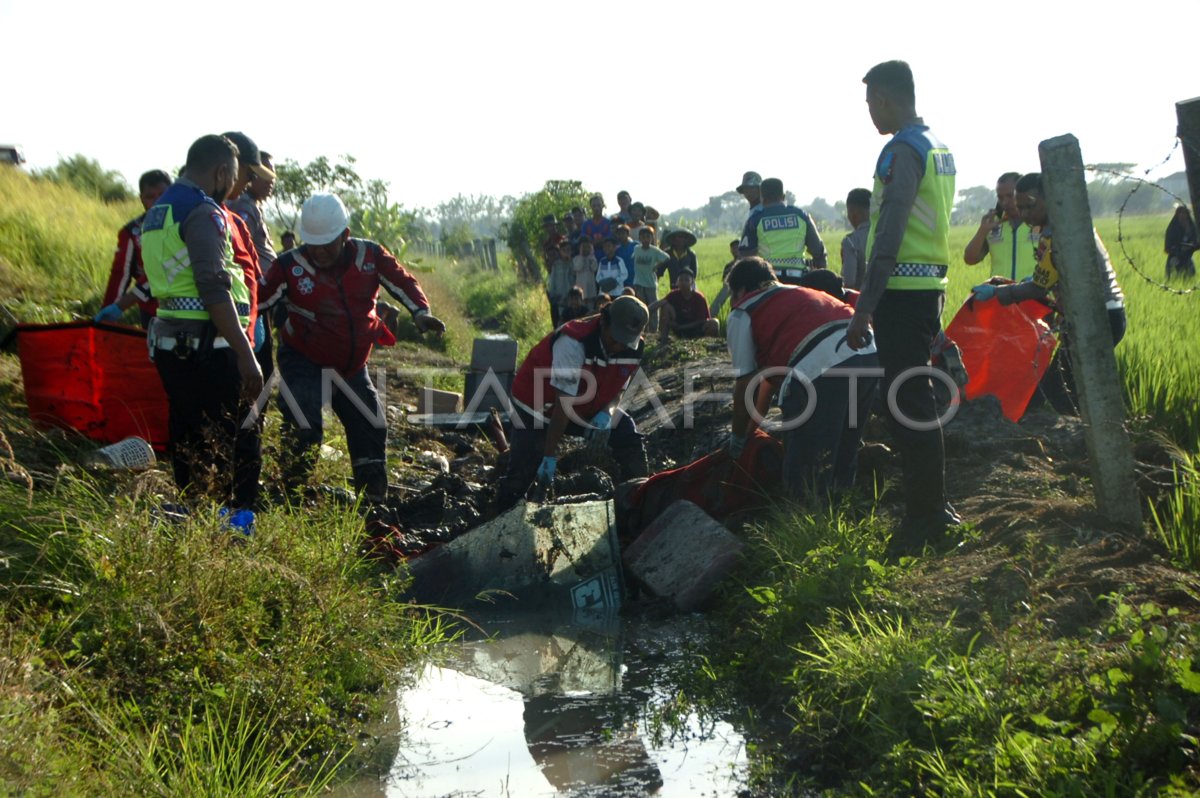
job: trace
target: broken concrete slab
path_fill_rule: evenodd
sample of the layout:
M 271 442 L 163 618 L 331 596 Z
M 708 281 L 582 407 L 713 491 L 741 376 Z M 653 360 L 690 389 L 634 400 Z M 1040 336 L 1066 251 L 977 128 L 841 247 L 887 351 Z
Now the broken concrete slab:
M 418 398 L 417 410 L 418 414 L 443 414 L 458 413 L 462 396 L 457 393 L 429 388 L 425 388 L 419 393 Z
M 687 612 L 701 607 L 711 595 L 720 581 L 729 573 L 744 547 L 742 542 L 694 503 L 681 499 L 669 505 L 624 552 L 623 561 L 629 575 L 653 595 L 671 600 L 679 610 Z
M 516 599 L 534 608 L 558 606 L 575 610 L 618 607 L 621 601 L 622 581 L 614 511 L 610 501 L 594 501 L 575 504 L 546 505 L 522 501 L 505 513 L 409 563 L 413 584 L 410 592 L 417 601 L 451 606 L 478 606 L 481 600 L 495 603 Z
M 494 409 L 505 412 L 511 411 L 511 402 L 510 397 L 514 376 L 513 372 L 489 371 L 478 371 L 472 370 L 466 374 L 464 386 L 465 409 L 469 411 L 481 411 L 486 412 Z

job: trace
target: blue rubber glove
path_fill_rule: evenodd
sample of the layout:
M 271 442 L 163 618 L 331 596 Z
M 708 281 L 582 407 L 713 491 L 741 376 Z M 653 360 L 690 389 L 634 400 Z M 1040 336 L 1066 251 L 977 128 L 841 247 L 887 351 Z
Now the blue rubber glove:
M 987 283 L 973 287 L 972 291 L 974 298 L 982 301 L 986 301 L 994 298 L 996 293 L 997 286 Z
M 602 410 L 591 419 L 589 428 L 585 432 L 585 437 L 592 445 L 597 446 L 606 445 L 611 431 L 611 425 L 612 417 L 608 411 Z
M 257 316 L 254 332 L 254 351 L 259 351 L 265 342 L 266 338 L 266 332 L 264 319 L 262 315 Z
M 544 456 L 537 471 L 537 480 L 539 484 L 546 486 L 550 485 L 553 481 L 556 468 L 557 458 L 552 456 Z
M 731 433 L 728 446 L 728 452 L 730 457 L 735 460 L 740 459 L 748 440 L 748 434 L 736 435 Z
M 116 303 L 103 307 L 94 317 L 94 322 L 113 322 L 117 321 L 123 316 L 123 312 Z

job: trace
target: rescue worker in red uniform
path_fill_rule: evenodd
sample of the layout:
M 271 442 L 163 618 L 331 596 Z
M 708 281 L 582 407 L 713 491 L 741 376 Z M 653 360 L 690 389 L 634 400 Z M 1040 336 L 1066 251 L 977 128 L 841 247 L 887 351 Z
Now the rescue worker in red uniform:
M 142 261 L 140 236 L 142 223 L 145 217 L 145 212 L 120 229 L 109 278 L 103 298 L 103 307 L 95 317 L 96 321 L 114 322 L 120 319 L 126 309 L 117 303 L 132 287 L 145 282 L 145 273 Z M 154 170 L 143 173 L 139 179 L 139 198 L 145 211 L 153 206 L 172 183 L 171 177 L 163 170 Z M 145 301 L 139 301 L 139 321 L 145 328 L 154 314 L 158 303 L 150 299 Z
M 323 435 L 322 417 L 323 393 L 345 428 L 356 490 L 371 503 L 382 502 L 386 495 L 386 421 L 381 403 L 365 365 L 374 345 L 392 345 L 396 340 L 375 310 L 381 285 L 411 313 L 418 332 L 443 332 L 446 325 L 429 313 L 429 303 L 415 278 L 379 243 L 350 237 L 348 212 L 339 198 L 331 194 L 316 194 L 302 205 L 300 231 L 304 245 L 284 253 L 269 267 L 261 294 L 263 311 L 283 301 L 288 314 L 279 331 L 277 365 L 281 378 L 279 405 L 283 416 L 284 488 L 294 496 L 310 479 Z
M 847 345 L 846 334 L 854 309 L 828 293 L 804 287 L 780 284 L 771 265 L 760 257 L 739 259 L 728 276 L 732 307 L 727 323 L 727 336 L 736 377 L 729 455 L 738 459 L 758 420 L 764 417 L 769 399 L 777 387 L 785 425 L 783 481 L 792 496 L 802 499 L 835 495 L 853 488 L 862 428 L 866 423 L 877 388 L 879 363 L 872 343 L 854 351 Z M 753 394 L 765 382 L 769 387 L 757 391 L 757 403 Z
M 504 509 L 519 500 L 535 477 L 542 486 L 552 484 L 556 469 L 559 443 L 565 434 L 583 435 L 597 445 L 608 444 L 621 468 L 623 479 L 646 476 L 648 469 L 644 439 L 633 420 L 616 406 L 620 397 L 640 366 L 645 344 L 641 336 L 650 316 L 645 304 L 635 297 L 626 295 L 618 297 L 598 313 L 564 324 L 533 347 L 515 376 L 511 393 L 514 425 L 507 473 L 501 483 L 498 505 Z

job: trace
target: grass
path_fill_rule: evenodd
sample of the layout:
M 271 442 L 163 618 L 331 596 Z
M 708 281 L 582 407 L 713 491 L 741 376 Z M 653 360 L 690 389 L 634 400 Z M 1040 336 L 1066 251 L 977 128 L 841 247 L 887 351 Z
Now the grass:
M 136 202 L 107 205 L 65 186 L 36 180 L 18 169 L 0 169 L 0 289 L 6 314 L 5 325 L 14 321 L 9 315 L 26 322 L 65 320 L 76 314 L 90 314 L 96 310 L 105 286 L 118 229 L 141 212 L 141 206 Z
M 934 615 L 923 602 L 920 579 L 937 580 L 939 567 L 955 568 L 952 557 L 921 574 L 908 564 L 884 565 L 878 521 L 860 507 L 816 512 L 796 507 L 781 509 L 755 527 L 734 587 L 716 612 L 720 641 L 690 685 L 690 699 L 722 705 L 746 718 L 751 732 L 752 770 L 764 795 L 1088 795 L 1193 794 L 1200 786 L 1194 718 L 1200 703 L 1200 679 L 1194 672 L 1200 647 L 1200 626 L 1172 611 L 1114 594 L 1101 598 L 1109 610 L 1096 625 L 1068 634 L 1044 624 L 1047 585 L 1055 585 L 1054 552 L 1032 549 L 1011 555 L 1007 568 L 1046 571 L 1046 585 L 1031 584 L 1024 612 L 998 612 L 966 625 L 951 614 Z M 766 721 L 782 705 L 784 728 Z
M 125 476 L 64 475 L 52 491 L 36 491 L 31 506 L 20 488 L 0 486 L 0 539 L 5 558 L 0 607 L 9 636 L 26 642 L 22 668 L 36 676 L 12 687 L 33 707 L 31 713 L 92 734 L 71 748 L 78 770 L 95 772 L 96 783 L 122 784 L 135 775 L 165 779 L 166 787 L 141 794 L 277 794 L 280 783 L 305 789 L 327 783 L 335 765 L 356 749 L 359 720 L 378 713 L 393 673 L 448 636 L 440 617 L 402 602 L 403 579 L 382 574 L 356 554 L 362 522 L 352 509 L 329 506 L 306 512 L 275 510 L 258 514 L 255 536 L 245 540 L 222 529 L 214 507 L 178 525 L 160 520 L 156 507 L 160 494 L 155 485 Z M 37 762 L 49 755 L 34 734 L 8 750 L 8 766 L 0 770 L 0 781 L 39 789 Z M 169 786 L 180 780 L 194 785 L 182 793 Z

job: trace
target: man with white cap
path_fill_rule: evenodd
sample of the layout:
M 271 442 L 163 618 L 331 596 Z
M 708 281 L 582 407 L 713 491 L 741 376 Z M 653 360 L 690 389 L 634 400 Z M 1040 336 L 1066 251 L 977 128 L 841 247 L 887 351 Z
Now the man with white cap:
M 508 470 L 501 483 L 499 505 L 506 508 L 520 499 L 535 477 L 540 484 L 549 485 L 555 476 L 559 443 L 565 434 L 583 435 L 597 445 L 608 444 L 621 468 L 623 479 L 646 476 L 648 469 L 644 440 L 632 419 L 617 407 L 621 395 L 639 368 L 644 348 L 642 333 L 650 317 L 645 303 L 633 296 L 623 295 L 601 309 L 600 313 L 564 324 L 533 347 L 515 375 L 512 390 L 513 432 Z
M 374 344 L 391 345 L 396 339 L 375 310 L 380 288 L 384 288 L 411 313 L 418 332 L 443 332 L 446 325 L 429 313 L 429 304 L 416 279 L 379 243 L 350 237 L 348 212 L 338 196 L 317 194 L 306 200 L 301 209 L 300 236 L 304 244 L 281 255 L 269 268 L 261 294 L 264 309 L 284 300 L 288 316 L 281 327 L 277 362 L 286 391 L 281 388 L 280 406 L 284 420 L 284 488 L 293 494 L 305 486 L 312 472 L 323 435 L 321 412 L 323 387 L 331 380 L 335 388 L 329 396 L 333 410 L 345 428 L 356 489 L 370 502 L 381 502 L 386 495 L 386 423 L 379 398 L 365 366 Z

